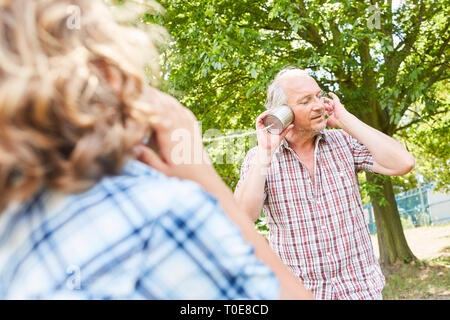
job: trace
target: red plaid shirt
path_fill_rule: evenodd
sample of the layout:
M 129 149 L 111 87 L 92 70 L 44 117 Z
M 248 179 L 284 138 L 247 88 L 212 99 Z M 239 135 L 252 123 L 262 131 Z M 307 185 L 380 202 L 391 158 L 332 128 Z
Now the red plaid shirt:
M 266 178 L 264 211 L 269 229 L 269 242 L 271 247 L 293 273 L 299 277 L 306 287 L 314 292 L 316 299 L 380 299 L 385 280 L 373 251 L 370 236 L 363 212 L 358 179 L 356 173 L 362 170 L 372 171 L 373 158 L 366 147 L 342 130 L 323 130 L 315 139 L 314 168 L 314 186 L 311 181 L 309 172 L 285 140 L 275 152 Z M 237 187 L 242 183 L 258 148 L 253 148 L 247 154 L 241 169 L 241 177 Z

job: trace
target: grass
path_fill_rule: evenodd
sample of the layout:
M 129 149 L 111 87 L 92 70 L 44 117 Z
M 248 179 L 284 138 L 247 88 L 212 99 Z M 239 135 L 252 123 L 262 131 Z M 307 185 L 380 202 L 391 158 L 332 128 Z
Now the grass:
M 443 299 L 450 300 L 450 247 L 445 247 L 441 252 L 440 256 L 435 258 L 422 260 L 408 264 L 401 264 L 392 266 L 387 269 L 383 270 L 386 278 L 386 284 L 383 293 L 384 300 L 427 299 Z

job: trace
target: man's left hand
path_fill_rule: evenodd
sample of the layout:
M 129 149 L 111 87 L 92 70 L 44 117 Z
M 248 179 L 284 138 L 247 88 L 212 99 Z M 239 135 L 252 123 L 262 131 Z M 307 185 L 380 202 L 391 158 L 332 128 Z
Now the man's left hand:
M 327 126 L 334 128 L 336 127 L 340 127 L 342 128 L 340 120 L 344 117 L 347 112 L 347 111 L 339 99 L 335 94 L 330 92 L 329 95 L 333 98 L 331 99 L 326 98 L 324 99 L 325 103 L 325 107 L 328 114 Z

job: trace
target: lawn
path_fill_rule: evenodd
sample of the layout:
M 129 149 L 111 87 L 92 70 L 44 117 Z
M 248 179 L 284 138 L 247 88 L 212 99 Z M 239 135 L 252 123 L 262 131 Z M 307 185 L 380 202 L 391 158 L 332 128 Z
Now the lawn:
M 414 228 L 405 230 L 405 236 L 411 249 L 419 260 L 410 264 L 399 264 L 383 270 L 386 277 L 386 285 L 383 292 L 383 298 L 391 300 L 412 299 L 443 299 L 450 300 L 450 224 L 438 226 Z M 378 249 L 376 236 L 372 236 L 375 251 L 378 256 Z

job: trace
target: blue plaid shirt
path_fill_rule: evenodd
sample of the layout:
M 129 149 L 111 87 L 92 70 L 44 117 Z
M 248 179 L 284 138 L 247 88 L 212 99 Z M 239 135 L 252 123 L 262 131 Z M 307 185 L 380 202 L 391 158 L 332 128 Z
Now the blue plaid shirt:
M 104 178 L 86 193 L 70 195 L 47 191 L 40 192 L 27 202 L 10 206 L 0 214 L 0 299 L 277 299 L 279 294 L 279 282 L 270 269 L 255 257 L 253 248 L 245 242 L 239 229 L 231 223 L 215 199 L 194 182 L 167 177 L 155 170 L 137 161 L 129 161 L 120 175 Z

